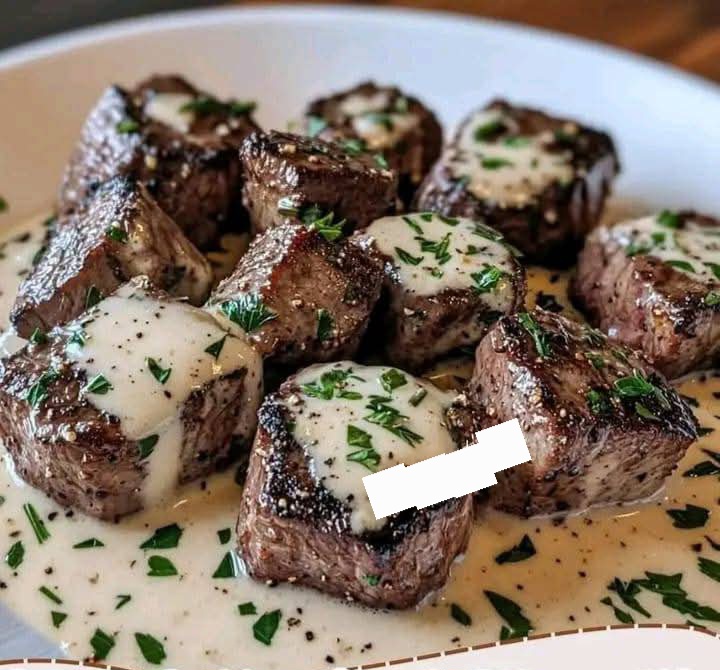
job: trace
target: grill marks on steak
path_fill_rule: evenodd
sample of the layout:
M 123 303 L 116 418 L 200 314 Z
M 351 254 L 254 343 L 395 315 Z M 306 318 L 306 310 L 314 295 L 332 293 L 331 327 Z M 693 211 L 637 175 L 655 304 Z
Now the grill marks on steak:
M 265 358 L 284 364 L 299 364 L 353 357 L 367 326 L 369 316 L 379 296 L 382 282 L 382 264 L 359 245 L 349 240 L 330 243 L 319 232 L 297 224 L 284 224 L 273 228 L 255 239 L 233 273 L 219 285 L 210 298 L 209 305 L 222 312 L 247 332 L 250 339 Z
M 244 142 L 240 152 L 243 169 L 243 203 L 249 212 L 253 232 L 257 234 L 285 222 L 303 220 L 306 224 L 321 219 L 327 226 L 344 221 L 346 231 L 367 226 L 373 220 L 394 211 L 397 191 L 397 178 L 393 172 L 379 167 L 372 156 L 364 154 L 355 155 L 337 144 L 277 131 L 266 133 L 255 133 Z
M 129 91 L 115 85 L 105 91 L 85 122 L 79 141 L 66 169 L 60 195 L 60 209 L 77 209 L 95 188 L 112 177 L 124 175 L 137 179 L 145 185 L 161 207 L 179 226 L 194 243 L 204 247 L 213 242 L 218 232 L 218 225 L 234 215 L 240 191 L 240 173 L 237 151 L 243 139 L 258 127 L 249 115 L 249 108 L 231 101 L 221 102 L 198 90 L 182 78 L 175 76 L 154 76 Z M 187 131 L 153 118 L 146 111 L 154 96 L 169 94 L 187 96 L 177 100 L 176 105 L 191 102 L 196 111 L 188 115 Z
M 611 228 L 601 227 L 593 231 L 579 257 L 576 276 L 570 290 L 574 301 L 587 315 L 591 322 L 617 340 L 644 352 L 657 368 L 670 378 L 678 377 L 693 370 L 712 367 L 720 361 L 720 267 L 720 244 L 716 236 L 720 231 L 719 220 L 691 212 L 664 212 L 659 215 L 619 224 Z M 684 243 L 685 238 L 691 243 L 689 249 Z
M 611 344 L 601 333 L 556 314 L 537 309 L 532 312 L 503 317 L 477 346 L 475 374 L 451 414 L 454 424 L 465 431 L 465 442 L 472 441 L 472 431 L 518 417 L 533 461 L 497 474 L 498 485 L 488 491 L 493 505 L 503 510 L 526 516 L 584 509 L 593 505 L 629 502 L 650 496 L 658 490 L 697 436 L 695 417 L 675 391 L 638 354 L 619 345 Z
M 599 220 L 613 180 L 620 168 L 611 137 L 572 121 L 550 116 L 538 110 L 515 106 L 499 99 L 472 114 L 462 123 L 451 143 L 418 190 L 414 209 L 435 211 L 448 215 L 479 219 L 497 229 L 532 261 L 561 266 L 569 265 L 584 236 Z
M 336 141 L 358 153 L 365 152 L 382 156 L 390 167 L 399 174 L 399 190 L 401 199 L 408 204 L 418 186 L 440 154 L 442 147 L 442 129 L 434 113 L 414 97 L 407 95 L 396 87 L 378 85 L 368 80 L 352 88 L 310 102 L 305 113 L 305 132 L 322 140 Z
M 92 297 L 109 295 L 123 283 L 134 276 L 145 275 L 158 287 L 178 296 L 188 297 L 193 304 L 201 304 L 208 295 L 212 280 L 212 272 L 206 260 L 187 239 L 175 223 L 161 210 L 142 184 L 119 176 L 106 183 L 75 211 L 61 215 L 45 252 L 21 285 L 9 319 L 20 336 L 28 338 L 35 329 L 45 332 L 80 315 Z

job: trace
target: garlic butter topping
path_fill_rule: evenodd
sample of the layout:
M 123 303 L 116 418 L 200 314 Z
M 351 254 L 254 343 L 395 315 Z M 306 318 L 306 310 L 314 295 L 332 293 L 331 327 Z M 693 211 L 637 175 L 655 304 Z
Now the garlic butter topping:
M 194 113 L 191 111 L 183 111 L 189 103 L 192 103 L 194 99 L 192 95 L 180 93 L 155 93 L 145 104 L 144 111 L 146 115 L 157 121 L 169 126 L 182 133 L 187 133 L 194 120 Z
M 448 149 L 448 166 L 452 176 L 467 181 L 467 188 L 475 197 L 502 206 L 510 207 L 517 206 L 521 207 L 533 202 L 542 191 L 554 182 L 567 183 L 573 179 L 572 153 L 565 151 L 552 150 L 548 147 L 556 140 L 553 132 L 544 132 L 532 135 L 519 134 L 517 124 L 512 118 L 498 110 L 489 109 L 476 112 L 463 126 L 457 144 Z
M 340 103 L 339 108 L 342 113 L 352 118 L 352 126 L 355 131 L 365 142 L 369 150 L 377 150 L 391 147 L 397 143 L 403 136 L 417 125 L 418 121 L 417 115 L 407 111 L 407 100 L 401 97 L 391 106 L 388 91 L 379 91 L 368 95 L 354 94 L 347 97 Z
M 157 502 L 176 486 L 183 440 L 182 408 L 190 394 L 215 379 L 245 367 L 249 376 L 262 374 L 259 355 L 243 339 L 226 333 L 210 314 L 182 302 L 161 301 L 148 294 L 140 282 L 135 281 L 121 287 L 116 293 L 99 303 L 81 319 L 82 327 L 72 326 L 66 353 L 69 361 L 84 371 L 87 379 L 83 394 L 98 409 L 118 418 L 127 439 L 142 441 L 148 453 L 144 495 L 146 503 Z M 249 389 L 247 402 L 252 402 L 253 391 Z
M 348 361 L 331 364 L 311 366 L 300 372 L 295 379 L 300 390 L 285 401 L 292 416 L 294 438 L 307 452 L 315 479 L 351 510 L 351 529 L 357 534 L 382 528 L 387 520 L 376 520 L 366 494 L 362 478 L 372 473 L 403 463 L 407 466 L 443 453 L 451 452 L 456 448 L 445 423 L 445 411 L 454 396 L 394 368 L 378 366 L 362 366 Z
M 678 270 L 701 282 L 714 285 L 720 284 L 720 228 L 701 224 L 688 220 L 682 222 L 677 214 L 669 211 L 664 211 L 657 215 L 621 223 L 610 228 L 606 234 L 610 236 L 622 246 L 628 256 L 645 255 L 652 256 L 661 260 Z
M 366 231 L 381 252 L 391 258 L 401 284 L 408 292 L 420 295 L 433 295 L 447 289 L 472 289 L 482 294 L 492 308 L 507 304 L 508 294 L 512 293 L 511 277 L 516 267 L 512 252 L 502 241 L 502 236 L 496 231 L 471 219 L 447 217 L 430 213 L 420 213 L 403 216 L 384 217 L 374 222 Z

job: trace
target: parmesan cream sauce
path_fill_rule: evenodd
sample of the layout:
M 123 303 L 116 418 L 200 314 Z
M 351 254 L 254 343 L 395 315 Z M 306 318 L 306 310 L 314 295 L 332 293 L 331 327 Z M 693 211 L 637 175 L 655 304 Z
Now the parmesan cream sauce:
M 188 132 L 194 120 L 195 116 L 193 112 L 189 111 L 182 111 L 183 107 L 195 99 L 192 95 L 180 93 L 156 93 L 147 101 L 144 107 L 144 111 L 146 115 L 159 122 L 169 126 L 182 133 Z
M 720 517 L 717 476 L 682 477 L 688 469 L 710 458 L 702 449 L 717 451 L 720 409 L 713 393 L 720 393 L 720 379 L 709 373 L 681 382 L 678 390 L 698 401 L 694 414 L 709 433 L 691 447 L 655 503 L 597 510 L 562 520 L 538 519 L 525 520 L 483 509 L 463 562 L 455 566 L 449 583 L 436 602 L 418 611 L 383 613 L 352 606 L 309 590 L 282 584 L 274 589 L 246 578 L 213 579 L 212 575 L 235 541 L 222 545 L 216 531 L 234 528 L 241 491 L 230 472 L 178 491 L 162 506 L 110 524 L 64 511 L 38 491 L 13 481 L 5 468 L 0 471 L 0 603 L 59 644 L 71 659 L 91 655 L 90 639 L 97 628 L 113 636 L 115 644 L 106 662 L 131 668 L 164 667 L 190 670 L 249 667 L 258 670 L 305 670 L 378 661 L 496 641 L 503 622 L 482 592 L 489 589 L 515 601 L 539 633 L 618 623 L 611 609 L 599 601 L 608 596 L 640 622 L 684 623 L 690 617 L 664 606 L 660 597 L 643 590 L 637 597 L 651 615 L 650 619 L 630 610 L 606 586 L 616 577 L 626 580 L 643 576 L 644 572 L 682 573 L 682 585 L 692 599 L 720 610 L 719 584 L 698 570 L 698 557 L 720 561 L 720 554 L 709 541 L 720 543 Z M 568 316 L 577 316 L 566 299 L 566 279 L 530 267 L 528 305 L 534 305 L 537 291 L 554 294 Z M 688 503 L 707 508 L 711 513 L 705 527 L 690 530 L 675 528 L 665 510 L 685 507 Z M 177 548 L 145 551 L 139 547 L 156 529 L 176 522 L 184 531 Z M 133 636 L 137 632 L 154 635 L 163 645 L 168 658 L 159 666 L 151 666 L 143 659 Z M 279 609 L 283 614 L 270 647 L 255 640 L 252 629 L 260 614 Z M 455 387 L 470 371 L 467 359 L 445 364 L 431 376 L 442 387 Z M 538 552 L 526 561 L 498 565 L 494 557 L 517 544 L 526 533 Z M 46 525 L 51 538 L 39 545 L 21 508 L 31 502 Z M 179 575 L 165 578 L 148 576 L 148 557 L 159 554 L 173 561 Z M 9 548 L 20 540 L 26 548 L 23 563 L 13 570 L 2 559 Z M 473 618 L 470 626 L 461 625 L 449 615 L 452 602 L 459 605 Z M 73 545 L 94 537 L 106 545 L 92 549 L 74 549 Z M 240 616 L 238 604 L 253 602 L 258 614 Z M 68 614 L 58 628 L 52 627 L 51 610 Z M 45 586 L 63 601 L 52 603 L 38 589 Z M 119 610 L 122 594 L 132 598 Z
M 476 197 L 503 206 L 523 206 L 533 201 L 546 187 L 555 182 L 566 183 L 572 180 L 574 173 L 570 152 L 549 151 L 547 145 L 554 140 L 552 133 L 543 133 L 518 137 L 515 142 L 508 142 L 506 137 L 491 141 L 484 141 L 476 137 L 477 129 L 499 121 L 512 130 L 514 123 L 512 119 L 494 110 L 480 110 L 463 126 L 457 145 L 446 150 L 449 170 L 457 179 L 468 179 L 467 189 Z

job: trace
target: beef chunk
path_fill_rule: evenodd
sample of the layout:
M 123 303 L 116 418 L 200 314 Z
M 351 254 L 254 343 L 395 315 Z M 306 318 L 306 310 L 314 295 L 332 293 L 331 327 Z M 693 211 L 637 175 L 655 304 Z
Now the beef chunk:
M 407 95 L 396 87 L 382 87 L 372 82 L 364 82 L 352 88 L 312 102 L 306 110 L 304 131 L 308 134 L 322 139 L 338 141 L 347 148 L 358 153 L 367 152 L 385 161 L 399 176 L 399 189 L 403 202 L 409 203 L 416 189 L 440 154 L 442 147 L 442 129 L 434 113 L 414 97 Z
M 572 295 L 577 305 L 586 312 L 591 322 L 617 340 L 645 352 L 657 369 L 670 378 L 678 377 L 693 370 L 716 366 L 720 361 L 720 234 L 719 220 L 691 212 L 665 212 L 611 227 L 601 227 L 593 231 L 580 255 L 576 277 L 572 286 Z
M 569 120 L 553 117 L 533 109 L 513 106 L 503 101 L 496 101 L 470 115 L 461 125 L 454 139 L 420 187 L 415 202 L 416 209 L 436 211 L 442 214 L 480 219 L 498 230 L 531 260 L 552 265 L 566 266 L 572 263 L 574 254 L 585 235 L 599 221 L 612 181 L 620 168 L 610 136 Z
M 258 128 L 250 115 L 252 105 L 235 101 L 221 102 L 177 76 L 154 76 L 129 91 L 115 85 L 105 91 L 87 119 L 77 146 L 67 166 L 60 194 L 60 209 L 75 209 L 100 184 L 115 176 L 131 176 L 142 182 L 157 200 L 160 206 L 197 245 L 206 246 L 214 240 L 220 223 L 235 215 L 240 191 L 240 172 L 237 151 L 243 139 Z
M 178 227 L 158 206 L 141 183 L 120 176 L 107 182 L 77 210 L 60 217 L 46 251 L 21 285 L 10 318 L 18 334 L 27 338 L 36 328 L 43 332 L 79 316 L 90 303 L 113 292 L 116 288 L 134 276 L 147 275 L 156 286 L 180 297 L 188 297 L 193 304 L 200 304 L 205 300 L 210 290 L 212 275 L 209 265 Z
M 253 134 L 244 143 L 241 149 L 244 181 L 243 190 L 243 203 L 249 212 L 253 231 L 257 234 L 282 223 L 293 220 L 320 226 L 337 226 L 342 220 L 345 231 L 365 227 L 375 219 L 394 210 L 397 191 L 397 178 L 393 172 L 379 166 L 372 156 L 347 150 L 340 145 L 286 133 L 274 132 Z
M 497 474 L 498 484 L 488 490 L 492 503 L 502 510 L 526 516 L 586 509 L 592 505 L 629 502 L 649 497 L 659 489 L 698 434 L 691 410 L 667 382 L 634 351 L 611 343 L 598 331 L 556 314 L 537 309 L 501 318 L 477 347 L 474 377 L 454 410 L 463 425 L 476 430 L 518 417 L 533 461 Z M 467 413 L 476 414 L 477 421 L 468 420 Z M 465 442 L 473 438 L 466 433 Z
M 473 521 L 470 495 L 419 510 L 412 509 L 379 521 L 374 518 L 362 482 L 362 476 L 403 462 L 408 465 L 456 448 L 445 425 L 444 411 L 451 398 L 431 385 L 389 368 L 365 367 L 346 362 L 308 368 L 285 382 L 277 393 L 266 398 L 259 413 L 259 428 L 253 449 L 238 522 L 239 552 L 254 579 L 293 582 L 374 607 L 411 608 L 444 585 L 455 557 L 465 549 Z M 377 421 L 380 415 L 386 418 L 395 411 L 403 415 L 392 424 Z
M 209 305 L 245 331 L 264 357 L 280 363 L 295 364 L 332 360 L 354 356 L 367 325 L 370 314 L 379 296 L 382 280 L 382 264 L 353 241 L 345 240 L 330 242 L 319 232 L 301 225 L 289 223 L 273 228 L 255 239 L 231 276 L 225 279 L 212 294 Z

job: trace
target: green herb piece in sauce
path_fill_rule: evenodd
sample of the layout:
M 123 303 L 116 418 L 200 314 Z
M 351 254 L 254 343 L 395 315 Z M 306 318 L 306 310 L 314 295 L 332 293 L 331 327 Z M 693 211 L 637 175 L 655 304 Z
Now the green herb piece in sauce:
M 720 304 L 720 292 L 713 291 L 709 291 L 704 297 L 703 301 L 705 305 L 710 306 L 716 306 Z
M 273 638 L 279 626 L 282 614 L 280 610 L 275 610 L 264 614 L 253 624 L 253 633 L 256 640 L 268 646 L 272 643 Z
M 162 368 L 155 358 L 149 357 L 146 359 L 147 367 L 151 373 L 159 383 L 164 385 L 170 377 L 172 370 L 171 368 Z
M 52 623 L 55 628 L 60 628 L 61 624 L 66 620 L 68 615 L 66 613 L 55 611 L 51 611 L 51 617 Z
M 239 572 L 237 560 L 232 552 L 227 552 L 216 569 L 212 576 L 213 579 L 230 578 L 238 577 Z
M 424 260 L 424 256 L 414 256 L 405 250 L 399 247 L 395 247 L 395 252 L 400 260 L 404 263 L 410 265 L 417 265 Z
M 347 426 L 347 442 L 349 446 L 357 449 L 347 455 L 347 461 L 356 462 L 362 465 L 372 472 L 376 471 L 377 466 L 380 462 L 381 458 L 379 453 L 373 448 L 370 434 L 351 424 Z
M 706 460 L 698 463 L 694 466 L 683 473 L 683 477 L 695 478 L 699 477 L 719 475 L 720 473 L 720 465 L 717 464 L 711 461 Z
M 319 134 L 328 126 L 327 122 L 322 117 L 316 116 L 307 116 L 307 135 L 312 138 L 316 137 Z
M 451 603 L 450 609 L 450 613 L 452 618 L 459 623 L 464 626 L 472 626 L 472 619 L 470 615 L 459 605 L 455 603 Z
M 601 355 L 590 352 L 585 353 L 585 357 L 591 364 L 594 368 L 599 370 L 605 368 L 605 359 Z
M 720 563 L 710 559 L 702 557 L 699 557 L 698 561 L 698 565 L 700 572 L 716 581 L 720 582 Z
M 647 254 L 652 248 L 652 244 L 645 242 L 638 242 L 633 239 L 625 248 L 625 252 L 626 256 L 631 257 Z
M 122 594 L 115 596 L 118 601 L 114 609 L 118 610 L 125 606 L 129 602 L 130 602 L 133 596 L 126 594 Z
M 686 591 L 681 587 L 682 573 L 667 575 L 658 573 L 646 572 L 644 579 L 633 580 L 637 585 L 647 590 L 662 596 L 662 601 L 664 605 L 683 614 L 689 615 L 696 619 L 720 622 L 720 612 L 709 606 L 705 606 L 688 599 Z
M 156 529 L 151 537 L 140 545 L 140 549 L 169 549 L 177 547 L 184 530 L 175 523 Z
M 474 284 L 473 288 L 476 292 L 481 294 L 491 292 L 496 288 L 501 279 L 505 276 L 504 272 L 495 266 L 489 264 L 486 268 L 479 272 L 470 274 Z
M 146 575 L 153 577 L 166 577 L 175 576 L 179 573 L 173 562 L 165 557 L 157 555 L 153 555 L 148 558 L 148 566 L 149 570 Z
M 334 318 L 326 309 L 322 308 L 316 311 L 317 322 L 316 337 L 321 342 L 332 339 L 335 326 Z
M 672 267 L 682 270 L 690 272 L 695 272 L 694 266 L 687 261 L 681 260 L 667 260 L 666 263 Z
M 308 396 L 325 400 L 330 400 L 335 396 L 346 399 L 359 399 L 363 396 L 357 392 L 344 390 L 348 380 L 352 375 L 352 368 L 346 370 L 338 369 L 332 370 L 322 374 L 318 380 L 302 385 L 301 390 Z
M 622 398 L 635 398 L 654 397 L 662 407 L 669 408 L 669 403 L 663 390 L 645 378 L 641 372 L 636 369 L 631 376 L 618 379 L 614 382 L 614 388 L 616 395 Z
M 485 590 L 484 593 L 496 611 L 505 621 L 508 625 L 501 628 L 500 639 L 503 640 L 526 637 L 533 629 L 531 622 L 523 613 L 521 607 L 511 600 L 493 591 Z
M 74 345 L 80 347 L 84 347 L 87 339 L 87 335 L 83 328 L 76 328 L 72 330 L 72 331 L 67 341 L 68 345 Z
M 533 339 L 537 353 L 543 358 L 549 357 L 552 352 L 547 332 L 541 327 L 530 313 L 526 312 L 520 312 L 517 316 L 519 323 Z
M 103 300 L 104 298 L 103 294 L 94 286 L 89 287 L 86 294 L 85 305 L 85 309 L 87 310 L 93 307 Z
M 98 374 L 90 380 L 82 390 L 85 393 L 91 393 L 99 395 L 104 395 L 114 388 L 112 385 L 102 374 Z
M 246 294 L 235 299 L 226 301 L 221 304 L 220 308 L 223 313 L 231 321 L 242 328 L 247 333 L 254 332 L 267 322 L 277 318 L 277 314 L 270 310 L 264 303 L 261 297 L 256 294 Z
M 474 139 L 478 142 L 483 142 L 505 130 L 505 125 L 501 119 L 494 119 L 478 126 L 474 132 Z
M 403 216 L 402 219 L 413 231 L 419 235 L 424 235 L 423 230 L 420 225 L 409 216 Z
M 418 390 L 413 393 L 409 400 L 409 404 L 415 407 L 419 406 L 428 394 L 427 390 L 423 388 L 419 388 Z
M 530 138 L 522 136 L 509 136 L 504 139 L 503 142 L 504 145 L 511 148 L 520 148 L 524 147 L 529 146 L 531 142 Z
M 108 655 L 115 645 L 114 637 L 111 636 L 102 630 L 97 628 L 90 641 L 90 644 L 93 650 L 93 655 L 95 660 L 102 660 L 106 659 Z
M 386 398 L 378 396 L 370 396 L 370 402 L 366 407 L 372 413 L 364 417 L 365 421 L 378 425 L 392 433 L 413 447 L 424 439 L 423 437 L 410 429 L 404 424 L 408 417 L 402 414 L 395 408 L 389 405 L 391 398 Z
M 709 262 L 705 262 L 704 265 L 709 268 L 712 272 L 716 279 L 720 279 L 720 264 Z
M 384 170 L 389 170 L 389 164 L 385 156 L 381 153 L 375 153 L 373 157 L 378 167 Z
M 615 592 L 616 594 L 624 604 L 647 618 L 652 615 L 641 605 L 637 599 L 637 595 L 642 591 L 635 581 L 632 580 L 626 583 L 616 577 L 611 584 L 608 585 L 608 589 Z
M 341 141 L 340 144 L 346 153 L 351 156 L 357 156 L 362 154 L 367 150 L 367 146 L 364 140 L 357 138 L 350 138 Z
M 673 526 L 677 528 L 686 529 L 691 529 L 703 527 L 708 521 L 710 514 L 708 509 L 691 504 L 686 504 L 685 509 L 669 509 L 665 511 L 673 520 Z
M 54 603 L 59 605 L 63 603 L 62 599 L 54 592 L 46 586 L 41 586 L 38 590 L 43 595 Z
M 4 197 L 0 196 L 0 213 L 4 213 L 5 212 L 9 209 L 9 205 L 7 201 Z
M 120 121 L 116 124 L 116 131 L 120 134 L 129 134 L 136 133 L 139 129 L 139 123 L 132 119 L 127 118 Z
M 42 345 L 47 343 L 48 339 L 44 332 L 40 330 L 40 329 L 36 327 L 30 336 L 29 340 L 31 344 L 38 345 Z
M 106 235 L 113 240 L 119 243 L 126 244 L 129 238 L 127 231 L 117 226 L 111 226 L 106 229 Z
M 612 405 L 608 395 L 603 390 L 597 389 L 590 389 L 586 394 L 586 400 L 592 413 L 596 415 L 605 415 L 612 412 Z
M 485 169 L 490 170 L 494 170 L 499 169 L 505 167 L 513 167 L 514 163 L 513 162 L 501 157 L 495 157 L 489 156 L 481 159 L 481 166 Z
M 627 612 L 617 607 L 612 601 L 611 597 L 604 597 L 600 602 L 612 608 L 616 618 L 623 624 L 633 624 L 634 620 L 632 616 Z
M 26 400 L 34 410 L 44 401 L 48 394 L 48 386 L 59 378 L 59 374 L 54 370 L 46 370 L 29 389 L 25 397 Z
M 441 240 L 437 241 L 427 239 L 423 237 L 419 237 L 415 238 L 420 242 L 421 251 L 434 254 L 435 258 L 441 265 L 447 263 L 451 258 L 449 251 L 451 236 L 448 232 Z
M 230 541 L 231 537 L 231 528 L 225 528 L 217 531 L 217 535 L 220 543 L 222 545 L 226 544 Z
M 32 504 L 27 503 L 23 505 L 23 510 L 37 539 L 38 543 L 42 544 L 50 538 L 50 534 L 46 527 L 44 522 L 40 517 Z
M 220 339 L 214 342 L 204 349 L 204 352 L 207 353 L 217 360 L 224 346 L 227 334 Z
M 257 609 L 254 603 L 250 602 L 246 602 L 238 605 L 239 614 L 243 616 L 254 615 L 257 613 Z
M 135 633 L 134 637 L 141 652 L 147 662 L 157 665 L 163 662 L 167 658 L 163 644 L 150 634 L 142 633 Z
M 73 549 L 83 549 L 96 548 L 105 547 L 104 543 L 100 540 L 93 537 L 73 545 Z
M 680 227 L 680 216 L 676 213 L 668 210 L 664 210 L 657 216 L 656 222 L 660 225 L 669 228 L 676 229 Z
M 25 551 L 22 541 L 17 541 L 9 549 L 5 557 L 6 564 L 13 570 L 17 569 L 22 563 L 24 559 Z
M 382 387 L 387 393 L 391 394 L 394 389 L 401 387 L 407 384 L 407 377 L 397 369 L 391 368 L 380 375 L 379 380 Z
M 375 574 L 364 574 L 363 579 L 368 585 L 372 586 L 376 586 L 380 583 L 381 579 L 381 575 Z
M 495 558 L 496 563 L 500 564 L 520 562 L 529 559 L 537 553 L 531 538 L 526 533 L 522 538 L 519 543 L 510 549 L 500 553 Z
M 159 435 L 153 434 L 141 439 L 137 441 L 139 454 L 141 459 L 144 459 L 151 455 L 153 451 L 159 440 Z

